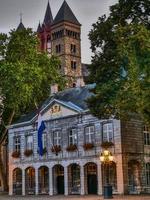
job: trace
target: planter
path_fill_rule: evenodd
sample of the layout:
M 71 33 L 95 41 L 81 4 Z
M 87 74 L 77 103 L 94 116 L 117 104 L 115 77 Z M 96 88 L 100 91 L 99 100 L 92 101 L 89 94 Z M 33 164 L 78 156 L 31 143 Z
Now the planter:
M 19 158 L 20 156 L 20 151 L 15 151 L 12 153 L 12 157 L 15 158 Z
M 77 150 L 77 145 L 76 144 L 72 144 L 70 145 L 65 149 L 68 151 L 72 152 Z
M 33 154 L 33 150 L 32 149 L 28 149 L 24 151 L 24 155 L 27 157 L 31 156 Z
M 54 145 L 51 149 L 52 152 L 58 154 L 61 150 L 61 146 L 59 145 Z
M 102 142 L 101 147 L 105 149 L 112 148 L 110 147 L 114 146 L 113 142 L 104 141 L 106 142 Z
M 93 143 L 85 143 L 83 146 L 84 150 L 87 151 L 93 149 L 94 145 Z

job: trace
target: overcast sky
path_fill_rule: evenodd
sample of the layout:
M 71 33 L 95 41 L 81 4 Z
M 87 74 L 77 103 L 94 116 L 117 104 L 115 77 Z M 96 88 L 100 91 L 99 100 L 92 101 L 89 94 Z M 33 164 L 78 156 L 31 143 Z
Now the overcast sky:
M 20 21 L 20 13 L 23 13 L 23 24 L 27 27 L 32 27 L 34 31 L 35 29 L 36 31 L 39 21 L 43 23 L 43 20 L 48 0 L 0 0 L 0 32 L 9 32 L 9 30 L 17 27 Z M 98 17 L 104 14 L 108 14 L 109 12 L 109 6 L 112 5 L 118 1 L 119 0 L 67 0 L 67 2 L 73 11 L 79 21 L 82 25 L 82 41 L 81 45 L 82 49 L 82 62 L 86 63 L 90 63 L 92 54 L 90 48 L 90 42 L 88 39 L 88 34 L 92 27 L 91 25 L 95 22 L 97 21 Z M 49 0 L 53 16 L 54 18 L 63 2 L 63 0 Z

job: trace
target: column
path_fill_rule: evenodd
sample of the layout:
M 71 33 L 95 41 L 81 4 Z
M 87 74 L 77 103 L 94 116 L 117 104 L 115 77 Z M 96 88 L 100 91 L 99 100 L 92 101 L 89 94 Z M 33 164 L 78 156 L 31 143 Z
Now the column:
M 102 163 L 98 162 L 97 166 L 97 170 L 98 184 L 98 195 L 102 195 L 102 186 L 103 188 L 102 183 L 102 173 L 101 164 Z
M 35 194 L 38 195 L 39 190 L 38 185 L 39 187 L 38 178 L 38 168 L 35 168 Z
M 81 195 L 84 195 L 85 193 L 84 187 L 85 189 L 84 182 L 84 166 L 82 164 L 80 167 L 80 176 L 81 190 Z
M 22 195 L 25 196 L 25 169 L 22 169 Z
M 49 167 L 49 195 L 52 196 L 53 194 L 53 176 L 52 167 Z
M 123 172 L 122 157 L 120 154 L 117 158 L 116 168 L 117 174 L 117 189 L 119 194 L 123 194 L 124 192 L 124 187 Z
M 13 172 L 12 169 L 11 171 L 9 167 L 9 194 L 10 196 L 13 195 Z
M 64 185 L 65 189 L 64 187 L 65 191 L 65 195 L 68 195 L 68 167 L 66 165 L 64 168 Z

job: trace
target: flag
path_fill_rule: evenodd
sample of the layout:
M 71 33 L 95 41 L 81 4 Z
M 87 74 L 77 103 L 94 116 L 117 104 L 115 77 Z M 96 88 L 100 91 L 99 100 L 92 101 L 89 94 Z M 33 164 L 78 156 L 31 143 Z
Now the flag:
M 43 154 L 43 148 L 42 135 L 45 128 L 46 128 L 43 120 L 42 119 L 41 113 L 39 113 L 38 118 L 38 147 L 39 155 L 42 156 Z

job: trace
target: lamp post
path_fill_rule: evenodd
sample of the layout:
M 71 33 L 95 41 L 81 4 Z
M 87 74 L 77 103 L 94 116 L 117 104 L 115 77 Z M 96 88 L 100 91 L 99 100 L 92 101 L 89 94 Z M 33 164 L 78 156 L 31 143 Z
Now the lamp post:
M 106 185 L 104 185 L 103 196 L 104 194 L 104 199 L 109 199 L 113 198 L 112 195 L 112 187 L 109 182 L 109 164 L 113 161 L 113 157 L 111 152 L 106 149 L 106 150 L 103 151 L 100 156 L 100 160 L 104 165 L 104 171 L 106 168 Z

